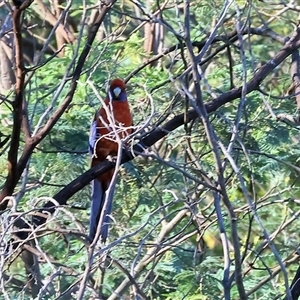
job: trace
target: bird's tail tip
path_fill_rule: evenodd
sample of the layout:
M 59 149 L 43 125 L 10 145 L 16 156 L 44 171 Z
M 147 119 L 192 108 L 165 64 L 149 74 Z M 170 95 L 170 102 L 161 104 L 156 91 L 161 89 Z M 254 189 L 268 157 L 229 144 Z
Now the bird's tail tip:
M 90 223 L 90 229 L 89 236 L 90 240 L 94 240 L 98 230 L 99 222 L 101 222 L 100 235 L 101 242 L 106 242 L 108 235 L 108 231 L 111 217 L 110 216 L 112 209 L 112 199 L 113 195 L 107 195 L 102 186 L 101 182 L 96 179 L 92 183 L 92 199 Z M 103 211 L 103 216 L 101 215 Z

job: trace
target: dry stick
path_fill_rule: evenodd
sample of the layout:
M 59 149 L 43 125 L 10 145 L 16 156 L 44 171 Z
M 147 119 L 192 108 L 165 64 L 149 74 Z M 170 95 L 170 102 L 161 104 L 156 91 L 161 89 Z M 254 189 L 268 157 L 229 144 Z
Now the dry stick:
M 300 108 L 300 60 L 299 51 L 295 50 L 292 54 L 291 71 L 290 69 L 291 76 L 291 80 L 292 82 L 289 88 L 288 87 L 287 95 L 292 96 L 294 96 L 296 100 L 297 110 L 297 115 L 292 115 L 281 113 L 276 115 L 277 118 L 284 121 L 285 120 L 289 121 L 294 124 L 299 125 L 300 118 L 299 114 Z
M 271 241 L 270 236 L 269 236 L 260 219 L 249 196 L 244 184 L 242 176 L 240 176 L 240 172 L 230 155 L 230 152 L 233 146 L 234 145 L 226 150 L 224 146 L 220 145 L 222 150 L 224 154 L 230 162 L 232 167 L 236 173 L 238 177 L 242 187 L 244 195 L 246 198 L 250 208 L 252 209 L 254 217 L 256 221 L 259 225 L 264 234 L 265 238 L 268 242 L 268 244 L 279 264 L 282 270 L 284 278 L 285 284 L 286 289 L 288 294 L 288 297 L 291 298 L 291 295 L 289 290 L 288 281 L 288 277 L 287 272 L 283 264 L 280 256 L 275 246 Z M 240 23 L 238 21 L 237 26 L 237 30 L 239 38 L 240 43 L 241 55 L 244 67 L 243 70 L 245 73 L 245 62 L 243 50 L 243 42 L 241 38 L 241 30 L 239 27 Z M 239 108 L 240 112 L 240 106 L 244 102 L 247 91 L 246 89 L 247 87 L 245 78 L 244 76 L 241 101 Z M 292 54 L 292 57 L 295 56 L 295 52 L 298 53 L 296 49 Z M 235 126 L 238 126 L 239 122 L 235 122 Z M 239 16 L 239 12 L 237 8 L 238 14 Z M 298 63 L 297 65 L 297 71 L 298 69 Z
M 47 39 L 44 40 L 43 46 L 40 52 L 36 57 L 34 66 L 25 68 L 28 71 L 35 71 L 35 70 L 40 68 L 46 64 L 59 54 L 60 50 L 61 52 L 65 46 L 66 45 L 63 45 L 59 48 L 57 50 L 53 49 L 53 52 L 51 56 L 46 59 L 41 60 L 46 52 L 46 49 L 50 47 L 50 43 L 53 37 L 53 36 L 58 29 L 59 24 L 61 24 L 61 21 L 66 17 L 67 13 L 71 7 L 72 3 L 72 0 L 69 0 L 65 5 L 63 12 L 61 14 L 58 19 L 56 23 L 52 25 L 53 27 L 48 35 Z M 34 73 L 35 72 L 31 72 L 30 76 L 28 76 L 27 80 L 27 84 L 29 82 Z M 80 37 L 83 35 L 79 35 L 79 39 L 77 35 L 78 44 L 77 49 L 80 44 Z M 72 59 L 70 65 L 75 60 L 73 59 Z M 83 14 L 83 18 L 85 16 L 84 12 Z M 75 55 L 77 58 L 77 51 Z
M 160 244 L 163 239 L 185 216 L 188 210 L 186 209 L 184 210 L 179 212 L 172 220 L 162 227 L 154 246 L 148 249 L 147 253 L 141 259 L 131 272 L 133 274 L 131 274 L 133 279 L 137 277 L 140 273 L 142 269 L 148 265 L 157 255 L 157 250 L 159 249 L 160 245 Z M 130 283 L 131 278 L 127 278 L 123 280 L 123 281 L 114 292 L 108 299 L 108 300 L 112 300 L 117 299 L 124 289 L 126 289 Z
M 108 255 L 108 259 L 112 262 L 112 264 L 116 265 L 116 267 L 120 269 L 127 277 L 135 288 L 135 294 L 137 294 L 139 296 L 144 297 L 141 299 L 148 299 L 148 298 L 144 293 L 139 286 L 139 285 L 137 282 L 127 269 L 122 266 L 117 260 L 109 256 Z
M 191 104 L 197 112 L 203 124 L 207 137 L 208 142 L 213 152 L 216 170 L 217 170 L 217 180 L 216 184 L 220 190 L 224 203 L 230 215 L 231 229 L 231 234 L 234 248 L 235 272 L 235 279 L 239 294 L 242 299 L 247 299 L 242 277 L 241 258 L 239 238 L 237 228 L 237 218 L 226 191 L 226 187 L 223 172 L 223 168 L 217 142 L 217 137 L 212 125 L 209 120 L 206 108 L 203 102 L 200 84 L 201 77 L 198 64 L 215 38 L 218 27 L 222 24 L 226 13 L 233 1 L 225 1 L 222 12 L 219 18 L 219 20 L 206 43 L 197 57 L 195 57 L 190 39 L 189 22 L 189 4 L 185 4 L 185 20 L 187 47 L 192 64 L 190 68 L 193 76 L 196 94 L 196 100 L 189 99 Z M 227 248 L 224 252 L 224 270 L 223 283 L 225 295 L 225 299 L 230 299 L 230 287 L 229 272 L 227 252 L 228 250 L 228 243 Z M 244 85 L 240 90 L 243 91 Z
M 271 274 L 260 281 L 259 284 L 258 284 L 246 293 L 247 297 L 248 297 L 254 293 L 259 289 L 265 284 L 268 282 L 281 272 L 281 268 L 282 267 L 278 266 L 277 267 L 273 269 Z M 293 263 L 299 259 L 299 255 L 297 253 L 290 258 L 285 260 L 283 263 L 285 267 Z M 299 297 L 294 297 L 294 294 L 292 300 L 297 300 L 298 298 Z M 285 298 L 285 300 L 289 299 L 287 298 Z M 246 272 L 248 272 L 247 270 Z
M 164 224 L 156 241 L 153 246 L 149 248 L 147 252 L 137 265 L 132 264 L 132 269 L 129 277 L 125 278 L 117 290 L 113 291 L 110 299 L 116 299 L 117 296 L 119 298 L 118 289 L 121 291 L 130 285 L 130 283 L 135 284 L 133 281 L 135 277 L 139 276 L 141 270 L 146 266 L 153 260 L 168 250 L 172 247 L 171 245 L 164 247 L 160 251 L 160 244 L 164 238 L 176 225 L 179 222 L 183 219 L 188 211 L 187 209 L 179 211 L 177 215 L 169 222 Z M 131 236 L 135 236 L 141 230 L 145 228 L 152 216 L 156 214 L 161 208 L 160 208 L 151 213 L 151 215 L 146 222 L 138 229 L 134 232 L 120 238 L 114 241 L 110 244 L 100 249 L 94 256 L 98 256 L 104 255 L 107 251 L 127 238 Z M 159 224 L 161 224 L 165 217 L 158 221 L 156 225 L 151 231 L 146 234 L 145 238 L 142 239 L 139 244 L 140 245 L 139 249 L 140 249 L 145 240 Z M 81 281 L 84 275 L 82 275 L 78 281 L 68 288 L 68 292 L 71 289 Z M 177 241 L 179 243 L 186 239 L 184 237 Z M 172 201 L 165 205 L 166 207 L 174 201 Z M 192 234 L 185 237 L 187 238 L 195 234 L 194 233 Z M 139 252 L 137 256 L 139 257 L 142 254 Z M 94 266 L 91 270 L 93 269 L 98 266 Z M 133 260 L 137 260 L 137 257 Z
M 291 70 L 292 83 L 294 87 L 294 94 L 298 95 L 296 97 L 297 108 L 299 112 L 300 108 L 300 94 L 299 96 L 300 88 L 300 61 L 299 50 L 297 49 L 292 53 L 292 57 Z M 298 117 L 298 123 L 299 121 L 299 115 Z
M 219 145 L 222 150 L 224 155 L 228 159 L 238 178 L 241 185 L 241 188 L 250 208 L 251 208 L 254 217 L 259 226 L 263 233 L 265 239 L 266 239 L 267 243 L 278 263 L 283 273 L 286 289 L 288 293 L 290 293 L 288 283 L 288 277 L 287 272 L 280 256 L 270 236 L 269 235 L 257 213 L 257 211 L 254 204 L 249 196 L 244 180 L 239 169 L 235 163 L 233 159 L 227 151 L 223 144 L 219 141 Z M 292 299 L 290 294 L 288 299 Z
M 229 251 L 229 243 L 225 228 L 223 216 L 222 215 L 220 201 L 221 203 L 220 195 L 215 192 L 213 193 L 214 197 L 214 204 L 216 211 L 220 235 L 221 240 L 222 242 L 224 261 L 224 274 L 222 282 L 224 287 L 224 299 L 230 299 L 230 292 L 231 282 L 229 277 L 230 273 L 230 267 L 231 263 Z

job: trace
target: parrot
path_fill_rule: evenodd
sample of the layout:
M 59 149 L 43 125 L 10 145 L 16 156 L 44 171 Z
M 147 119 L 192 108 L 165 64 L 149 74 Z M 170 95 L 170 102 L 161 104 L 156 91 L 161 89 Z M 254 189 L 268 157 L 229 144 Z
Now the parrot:
M 90 129 L 89 144 L 89 150 L 91 157 L 91 168 L 109 158 L 117 156 L 119 145 L 116 140 L 116 134 L 122 140 L 129 136 L 133 131 L 133 121 L 132 116 L 127 98 L 126 86 L 123 80 L 117 78 L 111 81 L 107 94 L 102 107 L 96 112 Z M 116 186 L 112 186 L 112 192 L 107 193 L 114 173 L 114 168 L 99 176 L 92 181 L 90 225 L 89 236 L 92 241 L 97 231 L 97 227 L 100 219 L 101 211 L 103 210 L 105 201 L 107 201 L 100 233 L 102 242 L 105 242 L 107 238 L 111 212 L 112 208 L 113 192 Z

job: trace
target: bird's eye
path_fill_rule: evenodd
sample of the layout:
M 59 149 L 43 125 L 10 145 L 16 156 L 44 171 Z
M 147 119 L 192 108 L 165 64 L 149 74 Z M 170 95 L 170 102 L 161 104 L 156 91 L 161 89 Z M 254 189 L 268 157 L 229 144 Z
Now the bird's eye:
M 119 97 L 119 95 L 120 95 L 122 91 L 120 87 L 117 87 L 113 89 L 113 94 L 114 92 L 115 97 Z

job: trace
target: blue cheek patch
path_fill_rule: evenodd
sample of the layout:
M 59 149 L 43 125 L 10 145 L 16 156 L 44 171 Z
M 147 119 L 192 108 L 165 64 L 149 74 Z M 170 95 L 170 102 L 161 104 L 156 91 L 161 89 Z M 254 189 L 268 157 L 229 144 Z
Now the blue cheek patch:
M 120 100 L 118 101 L 123 102 L 127 101 L 127 96 L 126 92 L 122 91 L 120 95 Z

